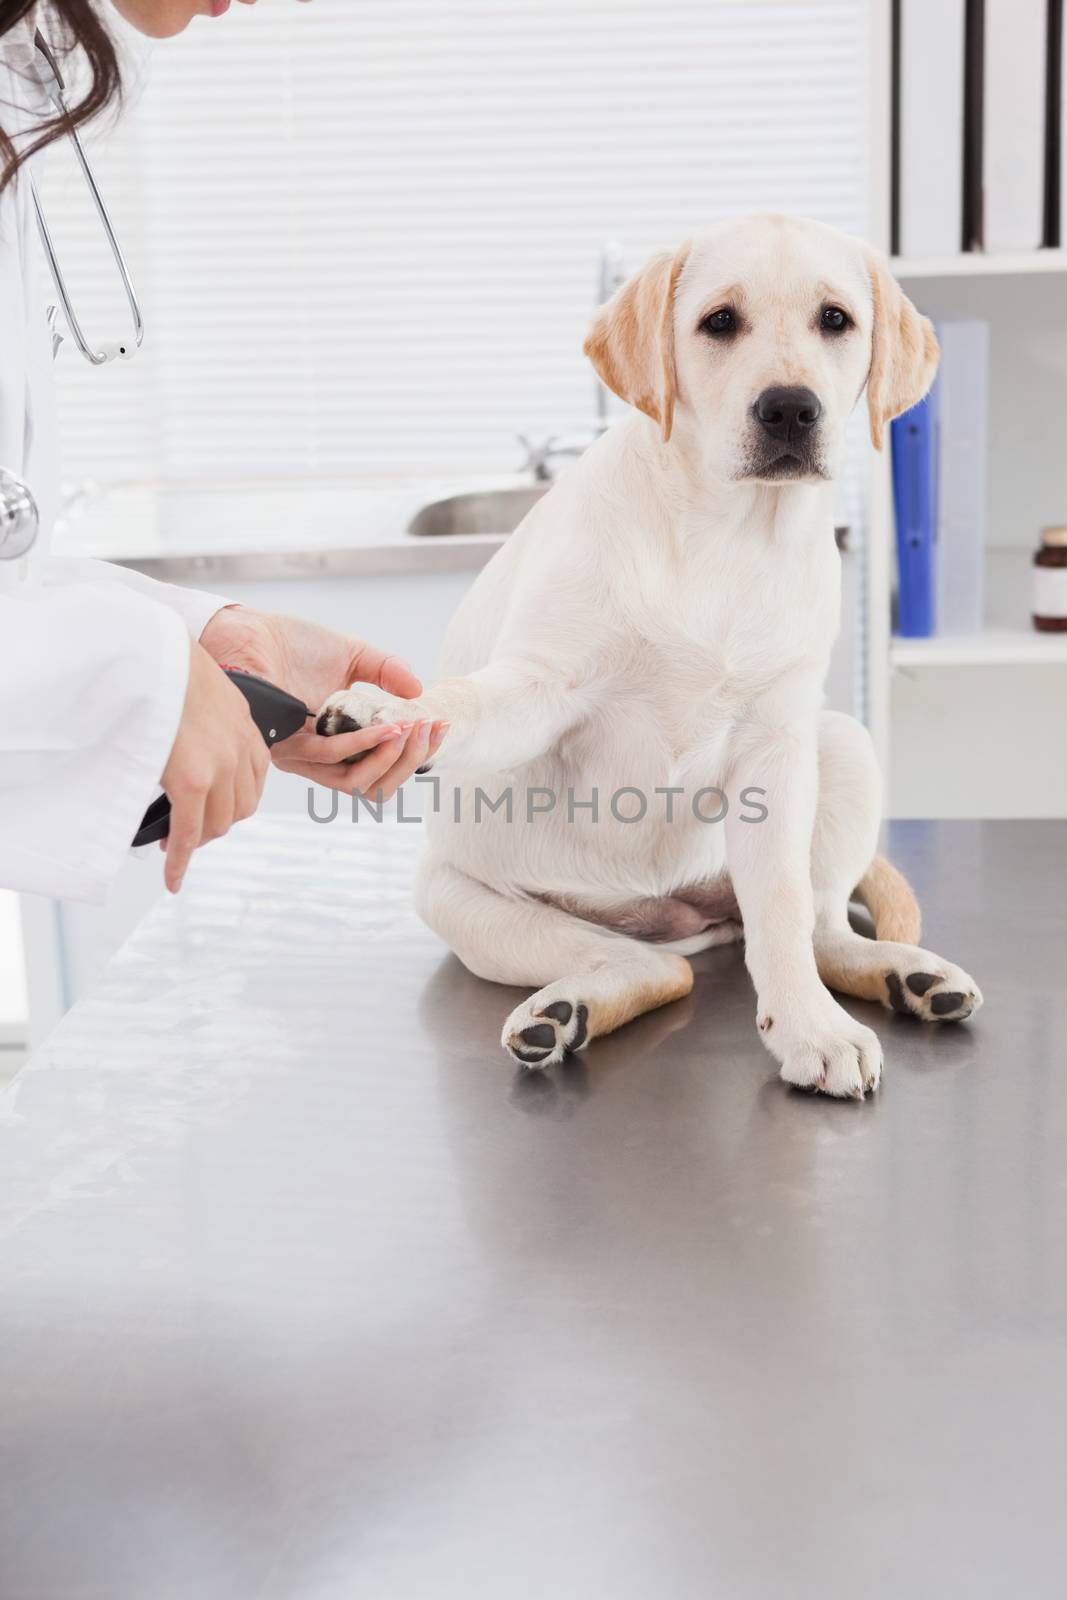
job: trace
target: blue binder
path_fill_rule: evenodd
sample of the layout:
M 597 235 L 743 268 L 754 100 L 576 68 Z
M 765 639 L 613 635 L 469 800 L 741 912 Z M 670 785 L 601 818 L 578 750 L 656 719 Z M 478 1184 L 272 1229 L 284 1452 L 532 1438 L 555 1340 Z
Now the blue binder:
M 930 395 L 891 423 L 892 470 L 898 574 L 898 634 L 903 637 L 928 638 L 935 632 L 935 571 L 937 508 L 937 469 L 938 401 L 936 384 Z

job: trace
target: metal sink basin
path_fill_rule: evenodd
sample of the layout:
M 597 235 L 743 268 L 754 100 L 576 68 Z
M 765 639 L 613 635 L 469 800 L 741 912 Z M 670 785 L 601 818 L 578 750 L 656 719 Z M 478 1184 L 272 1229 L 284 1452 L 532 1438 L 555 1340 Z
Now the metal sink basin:
M 422 506 L 409 523 L 406 532 L 411 535 L 430 537 L 479 534 L 500 535 L 511 533 L 551 485 L 533 483 L 523 486 L 458 494 Z

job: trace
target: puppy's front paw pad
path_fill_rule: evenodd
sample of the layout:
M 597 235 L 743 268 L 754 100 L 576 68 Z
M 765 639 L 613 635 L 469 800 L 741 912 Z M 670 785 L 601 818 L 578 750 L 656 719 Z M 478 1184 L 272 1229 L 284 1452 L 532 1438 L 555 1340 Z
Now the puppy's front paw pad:
M 323 737 L 358 731 L 374 723 L 386 722 L 396 715 L 396 704 L 407 705 L 393 699 L 371 685 L 363 685 L 356 689 L 341 691 L 331 696 L 321 708 L 316 719 L 316 732 Z M 350 757 L 347 764 L 353 764 L 363 759 L 367 752 Z M 406 705 L 408 720 L 412 715 L 411 707 Z
M 948 1022 L 965 1020 L 981 1007 L 983 997 L 975 982 L 961 968 L 934 958 L 917 962 L 915 970 L 906 971 L 890 970 L 885 976 L 888 1005 L 897 1013 L 925 1021 Z
M 360 685 L 354 688 L 336 692 L 325 701 L 316 718 L 316 732 L 326 735 L 355 731 L 375 721 L 385 720 L 393 702 L 392 698 L 372 685 Z
M 781 1078 L 796 1087 L 840 1097 L 861 1098 L 878 1087 L 882 1069 L 882 1050 L 876 1035 L 870 1030 L 849 1020 L 844 1032 L 816 1029 L 789 1042 L 781 1052 Z
M 525 1067 L 544 1068 L 558 1063 L 569 1053 L 579 1049 L 585 1044 L 588 1034 L 588 1009 L 583 1003 L 560 999 L 539 1005 L 536 994 L 510 1016 L 503 1029 L 502 1042 L 511 1057 Z
M 316 719 L 315 732 L 322 736 L 331 736 L 359 731 L 362 725 L 342 710 L 338 708 L 328 708 L 321 711 Z

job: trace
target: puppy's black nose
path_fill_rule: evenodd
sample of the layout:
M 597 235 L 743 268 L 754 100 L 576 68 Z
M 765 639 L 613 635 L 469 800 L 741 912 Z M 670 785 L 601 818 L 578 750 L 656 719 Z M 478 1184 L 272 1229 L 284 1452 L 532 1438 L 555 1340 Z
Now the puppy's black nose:
M 821 402 L 813 391 L 806 387 L 772 387 L 763 391 L 755 403 L 755 413 L 763 429 L 770 437 L 787 443 L 804 435 L 815 425 L 821 414 Z

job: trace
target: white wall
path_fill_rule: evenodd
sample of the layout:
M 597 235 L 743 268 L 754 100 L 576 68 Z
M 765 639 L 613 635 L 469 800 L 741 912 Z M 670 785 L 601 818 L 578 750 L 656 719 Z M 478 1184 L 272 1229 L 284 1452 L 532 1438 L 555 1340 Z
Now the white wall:
M 590 373 L 581 353 L 602 242 L 617 238 L 631 266 L 701 224 L 756 209 L 785 209 L 863 232 L 868 224 L 867 6 L 863 0 L 349 0 L 305 6 L 280 0 L 197 23 L 146 59 L 143 84 L 116 135 L 96 144 L 100 171 L 146 305 L 147 342 L 136 362 L 93 372 L 67 349 L 58 368 L 68 473 L 75 481 L 314 475 L 516 467 L 518 431 L 541 435 L 588 429 L 594 400 Z M 46 199 L 87 327 L 113 338 L 128 325 L 121 293 L 68 151 L 55 152 Z

